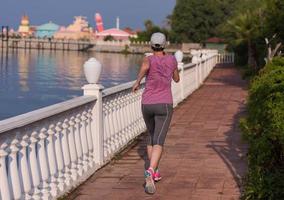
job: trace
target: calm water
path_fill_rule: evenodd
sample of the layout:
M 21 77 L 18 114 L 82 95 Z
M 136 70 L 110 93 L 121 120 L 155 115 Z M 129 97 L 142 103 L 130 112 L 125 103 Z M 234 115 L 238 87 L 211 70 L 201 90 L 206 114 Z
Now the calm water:
M 83 70 L 83 63 L 90 57 L 94 57 L 100 61 L 103 65 L 103 70 L 101 76 L 100 81 L 106 88 L 130 81 L 135 79 L 142 59 L 142 55 L 130 55 L 103 53 L 87 52 L 89 53 L 77 52 L 24 50 L 4 51 L 0 49 L 0 120 L 50 105 L 82 95 L 81 87 L 86 83 Z

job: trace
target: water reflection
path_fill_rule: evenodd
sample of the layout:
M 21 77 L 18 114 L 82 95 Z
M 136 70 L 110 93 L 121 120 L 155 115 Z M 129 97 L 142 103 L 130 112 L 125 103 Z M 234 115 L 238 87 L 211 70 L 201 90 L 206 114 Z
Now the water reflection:
M 21 50 L 0 50 L 0 120 L 36 109 L 42 107 L 63 101 L 83 94 L 81 88 L 86 82 L 83 70 L 83 65 L 86 60 L 91 57 L 95 57 L 103 64 L 103 68 L 100 83 L 107 88 L 115 85 L 136 79 L 137 72 L 142 59 L 142 55 L 128 55 L 90 52 L 86 53 L 81 52 L 53 51 Z
M 29 72 L 30 60 L 29 55 L 27 55 L 24 53 L 20 53 L 18 56 L 18 62 L 19 70 L 18 68 L 19 79 L 19 83 L 21 91 L 25 92 L 29 91 L 28 80 L 29 76 Z

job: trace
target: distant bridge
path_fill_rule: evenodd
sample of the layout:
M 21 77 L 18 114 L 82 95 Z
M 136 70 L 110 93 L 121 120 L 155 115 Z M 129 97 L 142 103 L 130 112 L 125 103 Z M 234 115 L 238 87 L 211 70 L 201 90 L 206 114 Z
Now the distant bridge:
M 9 37 L 9 39 L 5 38 L 5 40 L 0 39 L 0 47 L 4 48 L 21 49 L 28 49 L 49 50 L 54 50 L 73 51 L 85 51 L 93 47 L 94 45 L 93 43 L 89 41 L 71 40 L 48 39 L 30 38 L 20 38 Z
M 0 38 L 0 48 L 9 49 L 7 48 L 16 49 L 29 49 L 46 50 L 77 51 L 87 51 L 106 52 L 113 53 L 111 52 L 120 53 L 118 52 L 127 53 L 140 53 L 142 54 L 151 51 L 150 44 L 149 42 L 141 42 L 119 41 L 112 41 L 90 40 L 84 40 L 59 39 L 43 38 L 45 39 L 37 38 L 24 38 L 10 37 L 4 36 Z M 173 53 L 183 48 L 183 44 L 172 44 L 168 42 L 166 52 Z M 198 44 L 194 44 L 193 49 L 202 47 Z M 189 53 L 189 47 L 187 50 L 183 49 L 184 53 Z

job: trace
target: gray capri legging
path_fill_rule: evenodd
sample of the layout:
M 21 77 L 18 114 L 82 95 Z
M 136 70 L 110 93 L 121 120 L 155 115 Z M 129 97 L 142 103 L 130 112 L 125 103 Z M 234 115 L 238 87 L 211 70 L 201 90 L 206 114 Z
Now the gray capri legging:
M 168 131 L 172 116 L 173 112 L 173 105 L 171 104 L 142 104 L 142 112 L 143 116 L 149 135 L 148 145 L 159 145 L 163 146 L 165 141 L 166 136 Z

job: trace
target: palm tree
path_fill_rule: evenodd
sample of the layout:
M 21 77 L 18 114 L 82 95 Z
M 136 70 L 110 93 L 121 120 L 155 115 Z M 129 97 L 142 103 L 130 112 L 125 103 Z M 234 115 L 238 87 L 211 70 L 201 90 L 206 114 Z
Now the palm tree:
M 251 66 L 255 71 L 257 68 L 256 56 L 256 52 L 254 48 L 253 40 L 256 36 L 257 33 L 258 35 L 259 25 L 256 17 L 253 13 L 246 12 L 242 13 L 241 13 L 232 19 L 227 21 L 227 31 L 230 32 L 233 37 L 234 38 L 232 42 L 238 45 L 242 43 L 247 43 L 248 55 L 248 65 Z
M 242 43 L 246 43 L 248 51 L 248 59 L 247 64 L 251 67 L 256 71 L 258 67 L 257 64 L 256 45 L 253 40 L 259 38 L 259 37 L 263 30 L 263 26 L 265 18 L 265 11 L 267 8 L 267 1 L 263 0 L 246 0 L 246 3 L 239 10 L 236 15 L 233 16 L 233 18 L 229 19 L 225 25 L 224 30 L 225 28 L 225 33 L 232 37 L 232 43 L 238 45 Z

